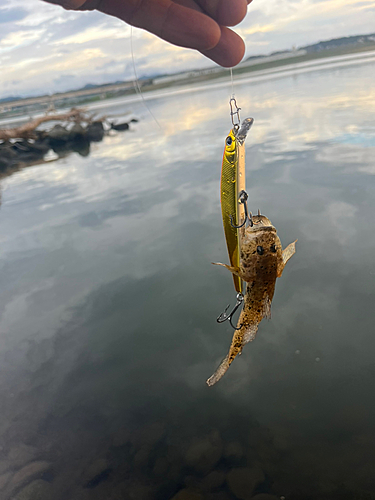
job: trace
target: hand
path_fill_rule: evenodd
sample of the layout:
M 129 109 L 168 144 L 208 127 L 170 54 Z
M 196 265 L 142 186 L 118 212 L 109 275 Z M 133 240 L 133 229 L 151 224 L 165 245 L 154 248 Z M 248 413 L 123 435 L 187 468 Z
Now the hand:
M 175 45 L 195 49 L 218 64 L 228 68 L 240 63 L 245 51 L 243 39 L 227 27 L 237 25 L 245 17 L 247 10 L 247 5 L 252 0 L 45 0 L 53 3 L 58 4 L 69 10 L 91 10 L 95 9 L 118 18 L 133 26 L 144 29 Z

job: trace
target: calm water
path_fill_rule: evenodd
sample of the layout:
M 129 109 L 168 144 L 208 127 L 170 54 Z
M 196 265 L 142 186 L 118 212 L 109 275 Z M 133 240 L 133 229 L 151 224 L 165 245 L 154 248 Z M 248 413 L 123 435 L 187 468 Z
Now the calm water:
M 162 132 L 141 103 L 116 103 L 100 110 L 104 115 L 129 110 L 141 119 L 129 132 L 108 137 L 85 158 L 74 155 L 50 164 L 31 167 L 2 180 L 0 287 L 0 498 L 48 500 L 170 500 L 179 492 L 178 499 L 247 500 L 260 493 L 293 499 L 368 499 L 375 490 L 374 307 L 375 277 L 375 102 L 374 63 L 286 76 L 262 82 L 243 81 L 234 88 L 244 116 L 254 116 L 255 122 L 247 141 L 247 185 L 251 210 L 259 209 L 273 221 L 284 246 L 298 237 L 297 251 L 276 286 L 272 320 L 262 322 L 256 341 L 248 345 L 218 385 L 209 389 L 205 383 L 227 351 L 232 334 L 231 326 L 216 324 L 216 316 L 236 298 L 228 272 L 209 263 L 227 260 L 219 203 L 219 181 L 224 140 L 230 125 L 228 110 L 229 85 L 151 99 L 147 103 L 163 128 Z

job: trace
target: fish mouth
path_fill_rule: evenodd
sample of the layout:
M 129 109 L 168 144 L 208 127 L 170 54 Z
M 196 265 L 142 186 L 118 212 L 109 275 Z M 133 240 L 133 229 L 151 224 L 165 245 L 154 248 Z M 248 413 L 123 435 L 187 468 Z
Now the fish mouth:
M 253 229 L 258 230 L 275 230 L 275 228 L 272 224 L 270 220 L 265 216 L 260 214 L 260 210 L 258 210 L 258 214 L 257 215 L 253 215 L 252 214 L 251 219 L 253 223 Z
M 248 227 L 247 230 L 253 232 L 276 232 L 276 228 L 274 226 L 270 225 L 257 225 L 254 223 L 255 224 L 251 227 Z

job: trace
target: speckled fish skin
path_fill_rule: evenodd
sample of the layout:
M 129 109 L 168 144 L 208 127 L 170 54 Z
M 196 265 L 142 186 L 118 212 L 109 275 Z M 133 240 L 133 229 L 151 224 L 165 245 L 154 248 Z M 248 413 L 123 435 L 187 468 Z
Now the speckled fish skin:
M 216 371 L 207 381 L 208 386 L 214 385 L 225 373 L 237 355 L 240 354 L 245 344 L 255 339 L 259 324 L 264 317 L 271 317 L 271 304 L 274 294 L 276 279 L 281 276 L 285 265 L 295 252 L 295 244 L 297 240 L 283 250 L 275 228 L 267 217 L 261 215 L 253 216 L 254 227 L 247 227 L 241 246 L 240 264 L 238 268 L 221 264 L 243 280 L 247 282 L 247 286 L 243 308 L 238 321 L 237 328 L 234 333 L 231 345 L 228 353 Z

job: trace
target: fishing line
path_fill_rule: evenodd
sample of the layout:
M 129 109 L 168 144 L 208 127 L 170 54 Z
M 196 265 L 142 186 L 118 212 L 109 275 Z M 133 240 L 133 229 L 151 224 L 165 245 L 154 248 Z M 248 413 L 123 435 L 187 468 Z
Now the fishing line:
M 231 97 L 234 98 L 234 86 L 233 75 L 232 66 L 230 69 L 231 84 L 231 88 L 232 92 Z
M 135 80 L 133 82 L 134 87 L 136 92 L 141 98 L 142 102 L 162 132 L 164 133 L 164 131 L 160 124 L 148 106 L 145 99 L 144 98 L 139 84 L 138 77 L 136 69 L 134 56 L 133 45 L 133 28 L 134 27 L 130 26 L 130 31 L 131 35 L 130 39 L 131 53 L 132 63 Z

